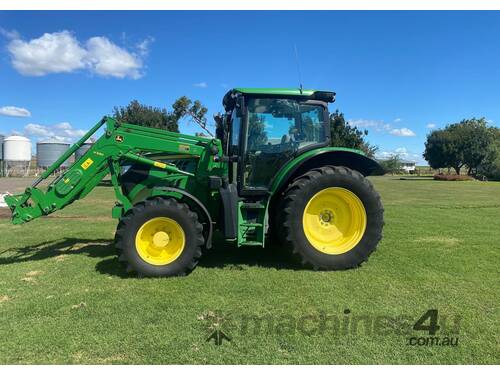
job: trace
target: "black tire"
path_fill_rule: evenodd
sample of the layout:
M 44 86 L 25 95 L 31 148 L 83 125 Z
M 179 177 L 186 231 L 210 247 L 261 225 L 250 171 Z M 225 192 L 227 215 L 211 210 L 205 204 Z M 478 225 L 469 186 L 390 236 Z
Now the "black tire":
M 202 253 L 201 247 L 204 243 L 203 233 L 203 227 L 198 220 L 197 214 L 189 209 L 187 205 L 170 198 L 154 197 L 138 203 L 122 217 L 118 225 L 115 237 L 116 247 L 121 254 L 119 259 L 128 263 L 128 268 L 137 272 L 139 276 L 156 277 L 183 276 L 188 274 L 195 268 Z M 185 242 L 181 253 L 175 260 L 168 264 L 162 265 L 155 265 L 147 262 L 140 256 L 136 247 L 136 234 L 144 223 L 156 217 L 167 217 L 178 223 L 184 232 L 185 236 Z
M 383 219 L 383 207 L 379 195 L 368 180 L 358 172 L 345 167 L 327 166 L 314 169 L 297 178 L 289 185 L 284 194 L 283 201 L 283 209 L 278 216 L 283 224 L 279 234 L 287 249 L 291 250 L 292 256 L 305 266 L 323 270 L 340 270 L 356 267 L 366 260 L 375 249 L 382 237 Z M 358 243 L 350 250 L 341 254 L 327 254 L 318 250 L 309 242 L 304 231 L 302 220 L 304 211 L 307 204 L 314 195 L 320 191 L 330 187 L 340 187 L 348 190 L 360 199 L 366 212 L 366 229 Z

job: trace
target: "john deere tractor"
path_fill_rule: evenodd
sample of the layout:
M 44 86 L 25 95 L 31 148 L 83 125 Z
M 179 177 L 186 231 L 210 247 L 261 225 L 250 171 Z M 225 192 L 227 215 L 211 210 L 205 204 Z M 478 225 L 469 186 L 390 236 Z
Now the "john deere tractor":
M 346 269 L 358 266 L 374 251 L 382 236 L 383 209 L 379 195 L 365 177 L 381 169 L 379 165 L 358 150 L 330 146 L 330 136 L 328 104 L 334 102 L 335 93 L 315 90 L 237 88 L 229 91 L 223 98 L 224 114 L 215 116 L 217 127 L 216 138 L 199 137 L 119 122 L 106 116 L 65 153 L 21 194 L 6 197 L 14 224 L 24 223 L 61 209 L 87 194 L 109 174 L 117 201 L 111 215 L 119 220 L 115 240 L 121 259 L 142 276 L 173 276 L 188 274 L 197 264 L 204 248 L 211 248 L 214 230 L 221 231 L 222 237 L 238 246 L 265 246 L 266 236 L 276 241 L 306 267 L 324 270 Z M 42 188 L 36 187 L 102 127 L 103 134 L 88 151 L 61 175 Z

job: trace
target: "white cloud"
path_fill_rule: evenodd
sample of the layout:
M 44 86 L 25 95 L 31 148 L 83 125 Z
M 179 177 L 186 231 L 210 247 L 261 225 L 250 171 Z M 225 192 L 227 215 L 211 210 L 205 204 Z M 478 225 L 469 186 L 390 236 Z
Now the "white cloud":
M 422 155 L 417 153 L 411 152 L 404 147 L 399 147 L 393 150 L 383 150 L 377 152 L 376 154 L 376 158 L 384 160 L 394 156 L 399 156 L 400 159 L 412 161 L 419 163 L 423 163 Z
M 200 82 L 198 83 L 194 83 L 193 85 L 194 87 L 203 88 L 207 88 L 208 86 L 209 85 L 205 82 Z
M 396 123 L 400 122 L 403 120 L 400 118 L 396 118 L 396 120 L 395 118 L 393 122 Z
M 383 131 L 388 131 L 391 129 L 391 125 L 381 120 L 361 119 L 351 119 L 349 120 L 348 121 L 349 125 L 364 129 L 369 129 L 374 130 L 378 132 Z
M 72 127 L 70 123 L 68 122 L 61 122 L 63 123 L 59 123 L 55 125 L 54 124 L 54 128 L 62 130 L 65 130 L 72 129 Z
M 436 124 L 432 123 L 428 123 L 426 126 L 426 128 L 430 129 L 434 129 L 436 126 Z
M 81 46 L 77 39 L 68 31 L 63 31 L 54 33 L 45 33 L 39 38 L 33 39 L 29 41 L 24 41 L 20 39 L 14 39 L 9 43 L 7 47 L 12 57 L 12 63 L 14 68 L 21 74 L 31 76 L 42 76 L 51 73 L 71 72 L 85 67 L 84 59 L 86 55 L 86 51 Z
M 15 30 L 7 30 L 3 28 L 0 27 L 0 35 L 1 35 L 8 39 L 16 39 L 20 38 L 20 33 Z
M 8 116 L 13 117 L 30 117 L 31 115 L 30 111 L 24 108 L 13 106 L 3 106 L 5 107 L 0 107 L 0 115 Z
M 130 77 L 134 79 L 139 79 L 142 75 L 140 71 L 142 67 L 142 61 L 135 55 L 130 53 L 118 46 L 114 44 L 105 37 L 93 37 L 88 40 L 86 44 L 87 50 L 88 52 L 86 58 L 91 67 L 91 70 L 102 76 L 110 76 L 120 78 Z
M 155 40 L 153 37 L 149 36 L 141 42 L 136 45 L 136 47 L 140 55 L 144 57 L 148 55 L 150 50 L 150 46 Z
M 49 130 L 48 127 L 38 124 L 32 123 L 28 123 L 24 128 L 24 134 L 29 137 L 50 137 L 54 135 L 54 133 Z
M 416 135 L 411 129 L 405 128 L 397 128 L 390 130 L 390 134 L 397 136 L 405 137 L 409 137 L 416 136 Z
M 65 31 L 50 33 L 45 33 L 41 37 L 27 41 L 22 40 L 19 36 L 11 40 L 7 47 L 12 59 L 12 65 L 19 73 L 29 76 L 41 76 L 53 73 L 67 73 L 85 69 L 102 76 L 109 76 L 117 78 L 127 78 L 137 79 L 143 76 L 143 62 L 140 56 L 146 56 L 152 39 L 148 38 L 137 46 L 138 53 L 130 52 L 118 46 L 105 37 L 100 36 L 92 37 L 82 44 L 77 39 L 70 31 Z
M 349 125 L 357 127 L 363 129 L 368 129 L 373 130 L 379 132 L 386 132 L 392 135 L 406 137 L 415 136 L 416 134 L 410 129 L 405 127 L 401 128 L 394 128 L 394 124 L 403 120 L 397 118 L 392 123 L 388 123 L 384 121 L 380 120 L 360 119 L 352 119 L 348 120 Z
M 78 138 L 81 138 L 87 131 L 79 129 L 74 129 L 70 123 L 66 122 L 62 122 L 54 125 L 43 125 L 34 123 L 30 123 L 25 126 L 23 134 L 28 137 L 35 138 L 36 141 L 51 139 L 72 143 Z

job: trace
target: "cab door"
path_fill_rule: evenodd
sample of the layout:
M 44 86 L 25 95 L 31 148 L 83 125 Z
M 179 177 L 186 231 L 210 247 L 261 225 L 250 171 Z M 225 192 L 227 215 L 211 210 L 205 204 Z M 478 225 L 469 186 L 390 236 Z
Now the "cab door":
M 318 102 L 279 98 L 257 98 L 249 98 L 246 102 L 246 122 L 244 142 L 240 142 L 242 156 L 239 170 L 240 190 L 242 194 L 265 194 L 278 171 L 288 162 L 302 152 L 312 148 L 327 145 L 326 124 L 328 117 L 326 104 Z

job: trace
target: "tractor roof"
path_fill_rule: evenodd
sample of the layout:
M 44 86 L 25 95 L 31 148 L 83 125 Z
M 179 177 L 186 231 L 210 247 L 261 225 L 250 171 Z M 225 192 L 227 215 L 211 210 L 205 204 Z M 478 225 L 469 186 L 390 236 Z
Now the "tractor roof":
M 328 102 L 335 102 L 335 92 L 309 89 L 271 88 L 235 88 L 228 91 L 224 97 L 223 104 L 226 109 L 234 107 L 234 98 L 239 94 L 255 96 L 276 97 L 295 97 L 304 99 L 317 100 Z

